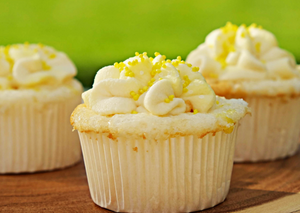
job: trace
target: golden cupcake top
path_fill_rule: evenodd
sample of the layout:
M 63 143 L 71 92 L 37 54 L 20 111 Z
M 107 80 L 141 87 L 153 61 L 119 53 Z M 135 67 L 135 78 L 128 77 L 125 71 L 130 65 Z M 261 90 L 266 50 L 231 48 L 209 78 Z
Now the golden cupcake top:
M 223 131 L 228 134 L 232 132 L 240 119 L 250 112 L 246 102 L 241 99 L 230 99 L 230 100 L 216 96 L 216 104 L 206 113 L 182 113 L 177 115 L 163 116 L 159 116 L 148 113 L 118 114 L 107 116 L 101 114 L 93 110 L 85 104 L 82 104 L 77 107 L 72 114 L 71 119 L 71 123 L 77 131 L 84 132 L 107 133 L 110 138 L 113 139 L 122 136 L 122 137 L 152 139 L 161 140 L 165 140 L 171 137 L 186 136 L 195 135 L 201 138 L 208 134 Z
M 77 71 L 75 66 L 65 53 L 58 51 L 51 47 L 40 44 L 31 44 L 27 43 L 21 44 L 17 44 L 0 47 L 0 90 L 15 89 L 38 88 L 39 86 L 46 85 L 55 86 L 64 84 L 76 75 Z
M 272 80 L 286 80 L 300 77 L 300 69 L 297 65 L 294 56 L 287 51 L 279 47 L 276 37 L 270 32 L 255 24 L 253 24 L 247 27 L 245 24 L 238 26 L 229 22 L 223 27 L 215 30 L 208 34 L 204 43 L 200 45 L 197 49 L 191 52 L 187 57 L 187 61 L 192 64 L 200 67 L 200 71 L 206 78 L 222 80 L 251 80 L 257 81 L 269 79 Z
M 123 62 L 116 62 L 114 65 L 105 67 L 99 70 L 95 77 L 93 88 L 83 93 L 83 99 L 85 104 L 94 111 L 102 115 L 149 113 L 155 115 L 161 116 L 172 115 L 176 115 L 184 113 L 206 113 L 216 104 L 216 96 L 214 92 L 206 82 L 201 73 L 198 72 L 199 68 L 183 61 L 180 56 L 173 60 L 168 59 L 163 55 L 156 52 L 154 58 L 147 56 L 147 53 L 140 54 L 136 52 L 134 57 L 128 59 Z

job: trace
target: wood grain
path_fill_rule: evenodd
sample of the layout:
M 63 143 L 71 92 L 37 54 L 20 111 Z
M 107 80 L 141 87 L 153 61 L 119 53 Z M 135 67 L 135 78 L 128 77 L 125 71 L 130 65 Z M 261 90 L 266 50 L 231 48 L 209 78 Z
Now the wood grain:
M 258 212 L 269 213 L 284 212 L 300 212 L 300 153 L 290 158 L 266 163 L 234 164 L 230 192 L 225 202 L 215 207 L 201 212 L 209 213 L 224 212 Z M 98 213 L 111 212 L 95 205 L 90 197 L 83 162 L 67 169 L 50 172 L 32 174 L 12 175 L 0 175 L 0 212 L 100 212 Z

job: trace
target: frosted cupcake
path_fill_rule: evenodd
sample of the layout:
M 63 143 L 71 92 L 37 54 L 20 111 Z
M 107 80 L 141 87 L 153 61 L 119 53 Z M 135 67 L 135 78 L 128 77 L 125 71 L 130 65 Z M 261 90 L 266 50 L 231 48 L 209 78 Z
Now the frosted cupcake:
M 3 47 L 0 47 L 0 173 L 13 173 L 43 171 L 66 167 L 75 163 L 81 159 L 81 153 L 79 139 L 75 132 L 72 133 L 72 127 L 69 123 L 69 117 L 74 107 L 81 103 L 81 97 L 82 87 L 80 83 L 73 78 L 76 74 L 76 68 L 67 55 L 52 48 L 41 44 L 30 44 L 26 43 Z
M 248 112 L 247 103 L 242 100 L 228 100 L 217 97 L 198 70 L 199 68 L 187 64 L 179 57 L 175 60 L 165 60 L 166 57 L 157 53 L 155 58 L 148 57 L 146 53 L 142 54 L 137 54 L 125 61 L 100 69 L 95 77 L 93 88 L 83 93 L 84 104 L 79 105 L 72 114 L 71 123 L 79 133 L 91 196 L 96 205 L 118 212 L 187 212 L 200 210 L 214 206 L 221 202 L 226 198 L 229 188 L 232 169 L 236 134 L 238 121 Z
M 240 128 L 237 141 L 237 147 L 235 155 L 235 161 L 255 161 L 272 160 L 293 155 L 297 150 L 300 131 L 300 70 L 296 63 L 292 54 L 278 47 L 277 40 L 273 34 L 253 24 L 248 27 L 242 25 L 239 27 L 227 22 L 226 26 L 215 30 L 206 37 L 205 42 L 187 56 L 187 61 L 194 65 L 200 67 L 200 71 L 205 77 L 216 93 L 218 95 L 228 98 L 242 98 L 247 101 L 252 109 L 252 117 L 248 116 L 244 119 Z

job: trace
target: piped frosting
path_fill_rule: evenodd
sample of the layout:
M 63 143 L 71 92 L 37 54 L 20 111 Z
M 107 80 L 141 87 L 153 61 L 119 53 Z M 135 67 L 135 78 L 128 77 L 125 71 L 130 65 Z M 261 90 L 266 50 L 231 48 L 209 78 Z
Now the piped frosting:
M 0 47 L 0 89 L 15 89 L 35 87 L 39 87 L 39 85 L 59 85 L 70 79 L 76 75 L 77 71 L 75 66 L 65 53 L 57 51 L 54 48 L 40 44 L 33 44 L 25 43 L 21 44 L 9 45 L 4 47 Z
M 175 60 L 165 59 L 167 57 L 156 52 L 154 58 L 147 56 L 147 53 L 136 53 L 135 56 L 128 59 L 123 62 L 116 63 L 112 66 L 108 66 L 101 69 L 97 72 L 92 89 L 84 92 L 82 96 L 85 104 L 91 109 L 101 115 L 149 113 L 155 115 L 161 116 L 170 115 L 176 115 L 184 113 L 206 113 L 216 104 L 216 96 L 214 92 L 205 80 L 201 73 L 198 72 L 199 68 L 183 61 L 179 55 Z
M 245 25 L 238 26 L 228 22 L 225 27 L 212 31 L 206 38 L 204 43 L 202 44 L 195 50 L 190 53 L 187 58 L 187 62 L 200 67 L 200 71 L 205 78 L 224 80 L 246 80 L 257 81 L 269 79 L 275 80 L 299 78 L 300 74 L 299 67 L 297 67 L 295 59 L 292 54 L 278 47 L 278 43 L 274 35 L 270 32 L 255 24 L 253 24 L 248 27 Z

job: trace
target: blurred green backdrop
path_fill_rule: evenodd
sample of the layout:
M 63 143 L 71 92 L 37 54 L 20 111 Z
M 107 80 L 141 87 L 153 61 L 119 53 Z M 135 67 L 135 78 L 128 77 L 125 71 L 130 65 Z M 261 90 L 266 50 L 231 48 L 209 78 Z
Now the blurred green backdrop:
M 2 45 L 27 42 L 36 43 L 40 42 L 54 47 L 59 50 L 66 52 L 79 68 L 78 79 L 87 87 L 91 86 L 95 74 L 99 68 L 127 58 L 134 55 L 134 51 L 147 52 L 151 56 L 156 50 L 170 58 L 175 58 L 178 54 L 185 58 L 189 52 L 198 46 L 209 32 L 224 25 L 228 21 L 238 24 L 250 24 L 254 22 L 275 34 L 281 47 L 293 52 L 299 63 L 300 59 L 300 1 L 294 0 L 289 1 L 259 0 L 213 0 L 209 1 L 203 0 L 176 0 L 170 1 L 154 0 L 150 1 L 136 0 L 53 0 L 49 1 L 31 0 L 24 1 L 20 0 L 0 0 L 1 11 L 0 16 L 2 31 L 1 29 L 0 44 Z

